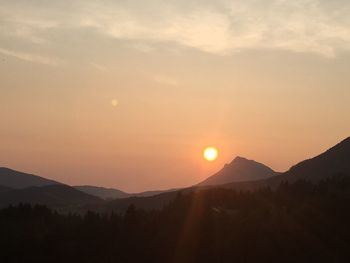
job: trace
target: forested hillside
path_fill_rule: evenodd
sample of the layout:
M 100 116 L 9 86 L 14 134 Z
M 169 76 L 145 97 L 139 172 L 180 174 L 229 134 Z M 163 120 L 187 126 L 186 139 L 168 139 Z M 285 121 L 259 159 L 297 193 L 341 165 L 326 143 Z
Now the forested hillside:
M 7 208 L 0 211 L 0 262 L 163 262 L 321 262 L 350 262 L 350 177 L 338 175 L 314 185 L 302 180 L 294 184 L 282 183 L 276 190 L 264 189 L 253 192 L 238 192 L 234 190 L 217 188 L 198 191 L 186 194 L 178 194 L 175 200 L 163 209 L 156 211 L 142 211 L 130 206 L 125 214 L 97 214 L 90 212 L 83 216 L 71 215 L 61 215 L 43 206 L 35 206 L 23 205 Z

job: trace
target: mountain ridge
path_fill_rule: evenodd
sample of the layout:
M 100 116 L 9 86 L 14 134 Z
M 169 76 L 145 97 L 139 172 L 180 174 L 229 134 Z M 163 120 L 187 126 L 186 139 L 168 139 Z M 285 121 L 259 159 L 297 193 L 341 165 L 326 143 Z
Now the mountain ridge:
M 18 171 L 5 167 L 0 167 L 0 185 L 11 188 L 18 189 L 23 189 L 28 187 L 39 186 L 37 187 L 43 186 L 59 184 L 63 184 L 62 183 L 36 175 Z
M 312 158 L 300 162 L 290 168 L 287 172 L 276 174 L 275 175 L 264 179 L 249 181 L 241 181 L 230 183 L 211 185 L 203 185 L 199 184 L 192 187 L 160 193 L 156 191 L 150 191 L 158 194 L 148 197 L 133 196 L 123 199 L 119 199 L 108 202 L 103 206 L 109 210 L 125 210 L 129 204 L 135 204 L 138 208 L 153 209 L 160 208 L 175 198 L 178 193 L 183 193 L 216 187 L 235 189 L 240 191 L 249 190 L 254 190 L 268 187 L 273 189 L 279 186 L 283 182 L 295 183 L 298 180 L 307 180 L 315 183 L 333 176 L 340 174 L 350 175 L 350 136 L 344 140 L 320 154 Z M 242 157 L 237 157 L 229 164 L 225 165 L 223 169 L 214 175 L 218 175 L 223 171 L 231 171 L 232 165 L 239 165 L 245 166 L 262 168 L 267 174 L 273 170 L 262 164 Z M 2 187 L 4 191 L 0 192 L 0 199 L 8 193 L 26 189 L 20 189 L 10 190 L 7 185 Z M 39 189 L 40 193 L 40 187 L 30 189 Z M 75 188 L 71 188 L 78 192 Z M 29 199 L 21 199 L 25 201 Z
M 294 183 L 298 180 L 310 181 L 315 183 L 333 176 L 336 176 L 340 174 L 350 176 L 350 137 L 347 138 L 338 143 L 320 154 L 308 159 L 302 161 L 294 165 L 287 171 L 270 178 L 252 182 L 245 182 L 231 183 L 224 186 L 226 187 L 244 190 L 252 190 L 265 187 L 275 188 L 282 182 Z
M 178 189 L 157 190 L 153 190 L 135 193 L 130 193 L 114 188 L 101 187 L 97 186 L 87 185 L 82 185 L 80 186 L 72 186 L 76 189 L 91 195 L 93 195 L 106 200 L 115 199 L 121 199 L 133 197 L 148 197 L 157 195 L 163 193 L 168 192 L 175 191 Z
M 221 170 L 198 184 L 198 186 L 220 185 L 223 184 L 234 182 L 252 181 L 255 180 L 263 179 L 279 174 L 273 170 L 269 167 L 261 163 L 246 158 L 244 157 L 238 156 L 233 159 L 230 163 L 225 165 Z
M 131 199 L 129 198 L 111 203 L 110 206 L 117 210 L 125 210 L 127 205 L 134 204 L 139 208 L 150 209 L 161 208 L 167 202 L 173 198 L 179 193 L 184 193 L 203 190 L 213 188 L 224 188 L 233 189 L 239 191 L 252 191 L 265 188 L 275 189 L 283 182 L 293 183 L 299 180 L 306 180 L 315 183 L 337 175 L 342 174 L 346 176 L 350 176 L 350 136 L 344 140 L 320 154 L 312 158 L 300 162 L 292 167 L 287 171 L 265 179 L 253 181 L 245 181 L 216 185 L 202 185 L 198 184 L 192 187 L 182 189 L 171 194 L 165 193 L 154 196 L 147 199 Z M 308 167 L 310 162 L 314 165 L 318 164 L 319 160 L 321 160 L 321 164 L 325 161 L 334 165 L 329 166 L 325 173 L 323 168 L 312 168 L 310 173 L 315 175 L 311 178 L 300 171 L 300 167 L 304 167 L 306 162 Z M 335 167 L 333 162 L 331 161 L 335 158 L 336 159 L 335 163 L 341 164 L 339 167 Z M 291 171 L 294 173 L 300 173 L 301 175 L 292 174 Z M 331 160 L 326 160 L 330 158 Z M 316 159 L 316 164 L 314 163 Z
M 78 190 L 94 196 L 96 196 L 106 200 L 110 199 L 114 199 L 125 198 L 132 196 L 130 194 L 125 192 L 118 189 L 112 188 L 101 187 L 89 185 L 80 185 L 78 186 L 73 186 L 74 188 Z
M 92 204 L 104 202 L 100 198 L 81 192 L 70 186 L 62 184 L 57 184 L 55 185 L 39 186 L 35 186 L 22 189 L 15 189 L 3 192 L 0 192 L 0 207 L 4 207 L 10 205 L 17 205 L 21 203 L 37 204 L 41 204 L 51 206 L 65 206 L 69 207 L 72 206 Z
M 311 181 L 319 180 L 318 176 L 319 177 L 325 177 L 333 175 L 337 173 L 343 173 L 350 174 L 350 136 L 340 142 L 334 146 L 328 149 L 322 153 L 312 158 L 307 159 L 298 163 L 290 168 L 284 175 L 293 175 L 299 177 L 305 177 L 302 179 L 307 179 Z

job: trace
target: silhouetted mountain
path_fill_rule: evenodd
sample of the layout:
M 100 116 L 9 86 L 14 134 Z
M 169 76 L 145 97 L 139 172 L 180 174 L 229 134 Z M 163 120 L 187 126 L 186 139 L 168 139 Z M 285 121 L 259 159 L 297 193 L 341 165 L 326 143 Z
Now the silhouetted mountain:
M 65 185 L 61 184 L 52 185 L 39 187 L 31 187 L 23 189 L 17 189 L 1 192 L 0 193 L 0 207 L 11 205 L 15 205 L 21 203 L 38 204 L 42 204 L 50 206 L 68 206 L 81 205 L 102 203 L 102 200 L 94 196 L 92 196 L 77 190 L 72 187 Z
M 225 184 L 235 182 L 248 181 L 252 181 L 264 179 L 268 178 L 277 174 L 277 173 L 270 168 L 260 163 L 240 157 L 236 157 L 230 164 L 226 164 L 222 170 L 198 184 L 200 186 Z
M 121 199 L 117 199 L 100 206 L 103 201 L 98 198 L 79 191 L 71 187 L 63 185 L 55 185 L 43 187 L 34 187 L 18 190 L 14 190 L 8 189 L 9 185 L 16 187 L 14 182 L 18 181 L 20 186 L 23 187 L 24 183 L 16 177 L 30 179 L 34 178 L 36 183 L 40 183 L 47 184 L 49 180 L 36 176 L 25 174 L 2 168 L 0 174 L 0 205 L 9 204 L 13 204 L 21 202 L 55 205 L 63 204 L 63 205 L 87 203 L 88 204 L 98 204 L 90 206 L 98 211 L 112 210 L 123 211 L 130 205 L 133 204 L 137 207 L 147 209 L 154 209 L 161 208 L 175 198 L 178 193 L 186 193 L 202 189 L 215 187 L 219 185 L 222 188 L 231 188 L 239 190 L 252 190 L 267 187 L 276 188 L 283 182 L 288 182 L 292 183 L 298 180 L 307 180 L 313 182 L 317 182 L 337 174 L 350 175 L 350 137 L 320 155 L 308 160 L 306 160 L 294 166 L 288 171 L 282 174 L 277 175 L 273 170 L 262 164 L 239 157 L 238 157 L 216 174 L 198 185 L 194 187 L 178 190 L 172 190 L 158 194 L 158 191 L 153 191 L 136 194 L 128 194 L 134 196 Z M 17 180 L 3 180 L 10 177 L 10 174 L 14 174 Z M 141 195 L 150 194 L 154 196 L 141 197 Z M 8 185 L 4 185 L 3 181 L 6 181 Z M 224 184 L 228 181 L 234 182 Z M 27 184 L 29 180 L 24 180 Z M 97 192 L 93 194 L 102 194 Z M 111 189 L 113 193 L 115 189 Z
M 289 177 L 294 179 L 288 179 L 289 181 L 292 180 L 302 179 L 311 181 L 316 182 L 337 174 L 343 174 L 350 175 L 350 137 L 349 137 L 320 155 L 308 160 L 303 161 L 292 167 L 290 170 L 283 174 L 284 177 Z
M 141 196 L 145 193 L 136 194 L 131 197 L 112 201 L 107 204 L 107 210 L 120 211 L 125 211 L 130 205 L 134 205 L 138 208 L 146 209 L 159 209 L 161 208 L 175 198 L 178 193 L 189 193 L 197 190 L 198 187 L 202 188 L 208 188 L 219 185 L 226 186 L 226 184 L 234 182 L 264 179 L 278 174 L 268 167 L 257 162 L 240 157 L 236 157 L 230 164 L 226 164 L 224 168 L 220 171 L 199 184 L 192 187 L 181 189 L 175 189 L 163 192 L 152 191 L 148 193 L 157 193 L 157 194 L 150 196 Z
M 37 204 L 43 204 L 52 207 L 60 207 L 67 208 L 63 211 L 68 211 L 71 207 L 86 205 L 92 209 L 100 211 L 104 211 L 105 206 L 101 206 L 103 199 L 128 199 L 120 202 L 121 209 L 117 208 L 120 212 L 126 206 L 134 202 L 144 204 L 146 208 L 161 207 L 163 203 L 167 203 L 168 198 L 159 197 L 155 197 L 155 203 L 146 198 L 146 202 L 141 198 L 146 197 L 152 197 L 161 193 L 173 190 L 159 191 L 149 191 L 138 193 L 126 193 L 117 189 L 89 186 L 79 186 L 73 187 L 51 180 L 42 177 L 13 170 L 6 168 L 0 168 L 0 207 L 22 203 Z M 127 197 L 133 197 L 131 200 Z
M 102 198 L 103 199 L 117 199 L 130 197 L 131 195 L 120 190 L 112 188 L 108 188 L 92 186 L 85 185 L 83 186 L 74 186 L 74 188 L 80 191 L 87 193 L 87 194 Z
M 106 211 L 112 211 L 125 212 L 130 205 L 134 205 L 138 208 L 148 210 L 156 209 L 160 209 L 166 205 L 172 200 L 176 197 L 179 192 L 186 191 L 183 189 L 181 190 L 177 190 L 165 192 L 156 195 L 150 196 L 135 196 L 127 198 L 119 199 L 114 200 L 107 203 L 105 207 Z
M 174 191 L 177 189 L 162 190 L 148 191 L 137 193 L 127 193 L 117 189 L 113 188 L 108 188 L 92 186 L 74 186 L 76 189 L 91 195 L 93 195 L 106 200 L 109 199 L 122 199 L 132 197 L 149 197 L 157 195 L 168 192 Z
M 303 161 L 292 167 L 286 172 L 268 179 L 251 182 L 232 183 L 224 186 L 226 187 L 244 190 L 251 190 L 264 187 L 269 187 L 276 188 L 283 182 L 295 183 L 298 180 L 304 180 L 314 182 L 318 182 L 333 176 L 342 175 L 350 176 L 350 137 L 349 137 L 325 152 L 313 158 Z
M 21 172 L 16 171 L 11 169 L 2 167 L 1 169 L 0 167 L 0 185 L 7 187 L 18 189 L 36 186 L 41 187 L 39 186 L 44 186 L 56 184 L 61 184 L 61 183 L 48 179 L 38 176 Z
M 156 190 L 148 191 L 137 193 L 132 193 L 131 192 L 130 197 L 149 197 L 154 196 L 165 193 L 172 192 L 179 190 L 181 189 L 179 189 L 173 188 L 175 189 L 161 190 Z
M 294 166 L 288 171 L 281 174 L 277 174 L 267 167 L 253 161 L 244 160 L 243 158 L 238 158 L 237 163 L 245 163 L 248 168 L 250 163 L 252 167 L 257 167 L 266 172 L 261 175 L 263 176 L 267 176 L 269 171 L 273 172 L 270 177 L 261 180 L 251 179 L 253 181 L 245 181 L 212 185 L 203 183 L 207 182 L 205 181 L 194 187 L 183 189 L 169 193 L 164 193 L 147 198 L 129 198 L 122 200 L 117 200 L 109 203 L 109 208 L 113 208 L 115 210 L 124 210 L 128 205 L 133 204 L 137 207 L 148 209 L 160 208 L 173 199 L 179 193 L 187 193 L 200 190 L 217 187 L 234 189 L 239 190 L 255 190 L 267 187 L 276 188 L 283 182 L 288 182 L 293 183 L 299 180 L 304 180 L 313 182 L 317 182 L 333 176 L 342 175 L 346 175 L 350 176 L 350 137 L 330 149 L 324 153 L 314 158 L 302 162 Z M 212 177 L 210 177 L 206 180 L 213 178 L 218 177 L 223 170 L 224 174 L 231 169 L 229 164 L 225 168 Z M 231 164 L 235 163 L 237 158 L 231 163 Z

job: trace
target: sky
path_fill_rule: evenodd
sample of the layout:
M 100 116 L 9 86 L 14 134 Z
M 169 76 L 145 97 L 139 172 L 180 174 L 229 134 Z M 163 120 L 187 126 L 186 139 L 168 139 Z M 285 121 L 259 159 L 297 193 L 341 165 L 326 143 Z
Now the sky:
M 350 135 L 350 73 L 350 2 L 346 0 L 210 0 L 151 0 L 147 1 L 125 0 L 50 0 L 0 0 L 0 165 L 39 175 L 73 185 L 93 185 L 118 188 L 129 192 L 190 186 L 199 182 L 217 171 L 238 155 L 261 162 L 278 171 L 284 171 L 301 160 L 315 156 Z M 219 158 L 212 163 L 202 159 L 202 151 L 207 145 L 219 148 Z

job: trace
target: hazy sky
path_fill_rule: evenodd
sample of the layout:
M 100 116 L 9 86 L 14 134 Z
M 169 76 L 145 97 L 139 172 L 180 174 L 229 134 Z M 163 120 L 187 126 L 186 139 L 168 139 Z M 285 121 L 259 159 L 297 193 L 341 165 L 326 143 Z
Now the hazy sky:
M 350 135 L 350 2 L 346 0 L 248 0 L 241 1 L 203 0 L 94 1 L 90 0 L 0 0 L 0 165 L 37 174 L 71 184 L 87 184 L 114 187 L 129 191 L 136 191 L 187 186 L 201 181 L 238 155 L 262 162 L 279 171 L 284 171 L 300 160 L 311 157 Z M 212 144 L 220 149 L 220 158 L 214 163 L 205 162 L 201 156 L 202 148 Z

